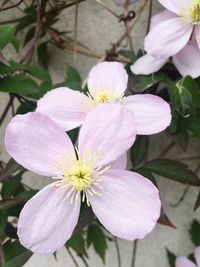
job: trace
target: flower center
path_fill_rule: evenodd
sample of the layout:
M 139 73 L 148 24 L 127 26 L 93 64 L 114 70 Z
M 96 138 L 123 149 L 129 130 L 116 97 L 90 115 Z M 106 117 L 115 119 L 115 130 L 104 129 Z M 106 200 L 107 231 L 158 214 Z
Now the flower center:
M 87 203 L 89 205 L 88 199 L 87 199 L 87 195 L 99 195 L 99 189 L 102 189 L 102 186 L 100 184 L 103 177 L 102 175 L 110 168 L 110 166 L 104 167 L 97 167 L 97 163 L 98 155 L 92 155 L 87 152 L 82 157 L 77 149 L 76 150 L 77 154 L 77 158 L 65 156 L 64 160 L 62 162 L 58 162 L 57 169 L 61 169 L 63 173 L 52 178 L 57 180 L 57 186 L 61 189 L 67 191 L 66 199 L 70 198 L 71 203 L 76 202 L 78 195 L 83 191 L 83 196 L 82 201 L 87 200 Z
M 192 23 L 193 25 L 197 25 L 200 24 L 200 0 L 193 0 L 192 4 L 190 6 L 184 7 L 181 11 L 180 16 L 185 20 Z
M 103 91 L 101 92 L 94 97 L 93 98 L 94 102 L 98 104 L 103 103 L 107 101 L 117 101 L 118 97 L 115 96 L 110 94 L 106 91 Z

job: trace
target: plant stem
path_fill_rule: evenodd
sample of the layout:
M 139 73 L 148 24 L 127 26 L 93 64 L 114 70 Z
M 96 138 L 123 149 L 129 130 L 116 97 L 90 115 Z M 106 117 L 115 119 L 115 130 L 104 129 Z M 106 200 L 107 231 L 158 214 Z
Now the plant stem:
M 135 267 L 136 259 L 136 255 L 138 243 L 138 240 L 135 240 L 133 244 L 133 249 L 132 260 L 131 267 Z
M 11 96 L 9 101 L 4 110 L 2 115 L 0 119 L 0 126 L 2 124 L 9 110 L 12 105 L 14 98 L 14 96 Z
M 118 267 L 121 267 L 121 260 L 120 251 L 119 247 L 118 240 L 115 236 L 114 239 L 114 240 L 116 248 L 118 263 Z
M 21 4 L 24 0 L 20 0 L 19 2 L 10 6 L 4 8 L 0 8 L 0 12 L 3 11 L 11 9 L 15 7 L 16 7 Z
M 150 30 L 151 22 L 152 12 L 153 4 L 152 0 L 149 0 L 149 10 L 148 21 L 146 35 L 148 34 Z
M 78 267 L 79 267 L 79 266 L 75 258 L 69 248 L 66 247 L 67 250 L 72 260 L 73 261 L 75 266 Z

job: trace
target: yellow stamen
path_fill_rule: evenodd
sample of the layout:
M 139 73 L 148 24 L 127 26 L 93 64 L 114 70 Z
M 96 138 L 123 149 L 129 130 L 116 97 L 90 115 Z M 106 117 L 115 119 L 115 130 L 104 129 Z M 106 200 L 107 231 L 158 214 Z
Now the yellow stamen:
M 200 24 L 200 0 L 193 0 L 192 4 L 183 8 L 181 11 L 180 16 L 185 20 L 192 23 L 193 25 L 197 25 Z

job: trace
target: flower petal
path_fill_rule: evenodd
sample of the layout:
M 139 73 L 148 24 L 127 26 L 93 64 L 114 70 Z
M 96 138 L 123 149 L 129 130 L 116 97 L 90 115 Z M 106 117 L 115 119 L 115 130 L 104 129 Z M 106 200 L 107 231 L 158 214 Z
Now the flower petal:
M 149 180 L 136 173 L 120 170 L 110 170 L 105 173 L 101 184 L 102 188 L 99 195 L 88 196 L 90 202 L 93 210 L 99 220 L 105 227 L 109 231 L 115 236 L 129 240 L 142 239 L 153 230 L 160 215 L 160 211 L 161 205 L 158 190 Z
M 98 165 L 103 166 L 109 164 L 116 160 L 130 148 L 133 143 L 135 139 L 136 133 L 136 125 L 134 117 L 132 113 L 129 109 L 119 104 L 104 103 L 92 109 L 88 114 L 86 118 L 80 131 L 79 138 L 79 150 L 81 155 L 84 156 L 90 151 L 93 156 L 97 156 Z
M 111 163 L 111 167 L 110 168 L 112 169 L 125 170 L 127 166 L 127 153 L 124 153 L 123 155 L 118 158 L 118 159 Z
M 185 257 L 181 257 L 183 256 L 179 257 L 176 259 L 176 267 L 198 267 L 196 265 Z
M 190 5 L 191 0 L 158 0 L 165 8 L 172 12 L 177 14 L 178 16 L 180 13 L 181 9 L 185 7 Z
M 66 200 L 66 192 L 56 187 L 56 183 L 47 186 L 40 191 L 30 200 L 26 204 L 22 210 L 19 218 L 18 225 L 18 234 L 20 242 L 23 246 L 35 253 L 40 253 L 45 254 L 52 253 L 64 245 L 66 241 L 70 238 L 77 223 L 79 215 L 80 209 L 80 198 L 79 196 L 76 205 L 70 203 L 70 201 Z
M 55 175 L 59 173 L 58 169 L 55 167 L 65 154 L 65 153 L 74 156 L 75 154 L 72 143 L 69 138 L 66 134 L 64 130 L 58 126 L 58 125 L 45 115 L 38 113 L 29 113 L 25 115 L 18 115 L 13 118 L 9 124 L 6 130 L 5 140 L 6 148 L 9 154 L 20 164 L 27 169 L 39 174 L 49 176 Z
M 139 75 L 148 75 L 156 72 L 164 66 L 168 60 L 169 59 L 157 59 L 150 55 L 147 54 L 141 57 L 131 66 L 131 70 L 134 74 Z
M 197 247 L 195 250 L 195 257 L 198 267 L 200 267 L 200 247 Z
M 198 25 L 196 25 L 195 28 L 196 42 L 197 40 L 198 47 L 200 50 L 200 26 Z
M 171 112 L 169 104 L 161 98 L 160 97 L 149 94 L 141 95 L 143 94 L 137 94 L 139 95 L 130 96 L 126 98 L 126 100 L 125 104 L 133 113 L 137 123 L 137 133 L 141 135 L 146 135 L 158 133 L 164 130 L 170 125 L 171 119 Z
M 93 67 L 89 74 L 88 81 L 88 87 L 91 95 L 94 97 L 96 96 L 103 91 L 105 91 L 117 97 L 119 97 L 123 95 L 127 87 L 128 79 L 128 75 L 126 71 L 121 63 L 113 62 L 102 62 Z
M 85 105 L 88 98 L 83 94 L 77 91 L 75 91 L 65 87 L 61 87 L 53 90 L 44 95 L 44 97 L 39 100 L 37 104 L 37 111 L 44 114 L 48 116 L 55 121 L 58 125 L 62 127 L 67 131 L 80 126 L 85 118 L 86 113 L 86 109 Z
M 186 76 L 189 75 L 194 78 L 196 78 L 200 76 L 200 69 L 199 65 L 200 59 L 200 51 L 196 43 L 197 42 L 192 41 L 186 45 L 180 52 L 173 57 L 173 62 L 182 76 Z
M 171 56 L 175 55 L 177 53 L 186 45 L 190 38 L 192 33 L 193 28 L 192 24 L 187 23 L 180 18 L 173 18 L 168 20 L 167 20 L 159 24 L 151 30 L 145 39 L 145 49 L 147 53 L 157 58 L 158 59 L 164 58 L 168 58 Z
M 152 29 L 159 24 L 164 21 L 174 18 L 178 17 L 173 13 L 167 10 L 165 10 L 155 15 L 151 18 L 151 29 Z

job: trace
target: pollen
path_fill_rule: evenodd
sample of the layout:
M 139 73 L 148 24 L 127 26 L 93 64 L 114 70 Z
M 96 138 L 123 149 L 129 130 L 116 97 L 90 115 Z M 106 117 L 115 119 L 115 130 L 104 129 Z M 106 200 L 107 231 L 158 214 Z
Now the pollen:
M 180 16 L 185 20 L 193 24 L 194 25 L 200 25 L 200 0 L 193 0 L 193 2 L 189 5 L 185 6 L 181 11 Z
M 92 196 L 95 195 L 99 195 L 100 188 L 102 190 L 101 182 L 104 177 L 103 175 L 111 166 L 101 167 L 97 166 L 97 162 L 99 158 L 99 154 L 92 155 L 90 150 L 83 154 L 85 155 L 80 155 L 78 149 L 76 149 L 77 158 L 72 157 L 65 155 L 64 159 L 57 164 L 57 169 L 60 169 L 62 173 L 52 178 L 57 180 L 57 187 L 61 190 L 66 191 L 66 199 L 70 199 L 71 203 L 77 202 L 78 196 L 82 192 L 82 201 L 86 200 L 89 206 L 88 194 Z

